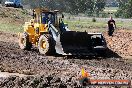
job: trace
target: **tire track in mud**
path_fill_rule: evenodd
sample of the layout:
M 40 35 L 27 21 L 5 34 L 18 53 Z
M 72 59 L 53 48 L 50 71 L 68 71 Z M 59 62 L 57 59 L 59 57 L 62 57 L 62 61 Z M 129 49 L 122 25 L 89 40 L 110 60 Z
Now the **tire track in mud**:
M 117 61 L 116 59 L 106 58 L 102 59 L 94 58 L 95 59 L 91 58 L 81 58 L 81 57 L 76 59 L 71 57 L 72 58 L 68 58 L 64 59 L 66 57 L 59 57 L 47 56 L 43 56 L 38 53 L 40 52 L 34 51 L 30 51 L 20 50 L 18 44 L 15 42 L 7 42 L 9 41 L 5 42 L 1 41 L 0 43 L 0 47 L 1 53 L 0 51 L 1 59 L 1 64 L 4 60 L 5 62 L 3 63 L 7 63 L 6 62 L 5 60 L 10 61 L 11 64 L 12 61 L 16 63 L 15 67 L 16 66 L 20 67 L 24 66 L 24 69 L 27 65 L 28 69 L 30 67 L 35 67 L 32 65 L 35 65 L 39 67 L 39 66 L 43 66 L 43 63 L 47 64 L 48 63 L 58 60 L 60 60 L 59 62 L 61 61 L 62 62 L 66 60 L 68 63 L 72 63 L 76 64 L 80 67 L 82 67 L 82 65 L 95 66 L 93 67 L 105 68 L 109 67 L 113 69 L 120 69 L 125 70 L 132 71 L 132 69 L 130 68 L 132 65 L 124 62 L 125 61 L 119 61 L 121 60 Z M 48 60 L 47 63 L 45 63 L 46 61 L 47 60 Z M 7 35 L 6 35 L 7 37 L 9 36 Z M 41 65 L 39 64 L 42 63 Z M 12 36 L 14 36 L 13 34 Z

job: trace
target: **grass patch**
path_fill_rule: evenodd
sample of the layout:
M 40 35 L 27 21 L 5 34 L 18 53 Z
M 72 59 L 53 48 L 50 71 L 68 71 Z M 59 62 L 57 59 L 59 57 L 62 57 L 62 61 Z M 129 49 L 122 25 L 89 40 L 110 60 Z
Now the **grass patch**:
M 91 17 L 91 19 L 88 18 L 88 19 L 83 18 L 83 19 L 74 18 L 76 19 L 65 19 L 64 22 L 68 24 L 69 29 L 75 31 L 80 31 L 95 32 L 93 31 L 98 32 L 103 32 L 107 30 L 108 29 L 107 26 L 107 20 L 101 20 L 101 17 L 100 19 L 96 19 L 96 22 L 93 22 Z M 20 23 L 22 24 L 18 24 L 8 23 L 0 21 L 0 31 L 9 32 L 14 33 L 23 32 L 23 25 L 25 24 Z M 130 29 L 132 28 L 131 21 L 127 21 L 119 20 L 119 18 L 116 22 L 117 27 L 118 29 L 123 28 Z
M 76 18 L 78 19 L 66 19 L 63 21 L 67 23 L 70 30 L 79 31 L 86 31 L 84 30 L 89 31 L 91 31 L 96 29 L 98 32 L 103 32 L 107 30 L 108 29 L 107 24 L 108 19 L 106 20 L 107 19 L 102 19 L 102 21 L 100 17 L 100 19 L 96 19 L 96 22 L 94 22 L 93 23 L 92 18 L 87 19 L 87 18 L 80 19 Z M 116 23 L 118 29 L 124 28 L 127 29 L 131 29 L 132 27 L 131 21 L 121 20 L 123 19 L 118 19 L 117 18 Z
M 0 31 L 8 32 L 12 33 L 16 33 L 24 31 L 23 30 L 23 25 L 16 25 L 3 23 L 0 23 Z
M 91 31 L 97 29 L 97 31 L 102 32 L 105 30 L 103 29 L 107 27 L 107 26 L 106 22 L 99 22 L 95 21 L 97 22 L 92 22 L 92 20 L 85 21 L 87 20 L 83 21 L 71 21 L 65 20 L 65 21 L 68 25 L 69 29 L 75 31 Z

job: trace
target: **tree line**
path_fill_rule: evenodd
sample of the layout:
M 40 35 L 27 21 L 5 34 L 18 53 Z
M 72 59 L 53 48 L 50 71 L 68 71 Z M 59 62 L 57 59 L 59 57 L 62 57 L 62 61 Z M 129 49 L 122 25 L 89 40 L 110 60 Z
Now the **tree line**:
M 116 17 L 128 18 L 132 18 L 132 0 L 118 0 L 119 2 L 119 8 L 116 14 L 115 13 Z
M 106 5 L 106 1 L 108 0 L 31 0 L 33 1 L 29 0 L 21 0 L 25 3 L 26 3 L 30 4 L 31 8 L 42 7 L 46 7 L 52 10 L 57 9 L 63 12 L 69 13 L 71 14 L 75 14 L 82 13 L 86 14 L 90 16 L 93 16 L 93 14 L 96 14 L 96 16 L 99 16 L 100 12 L 102 12 L 104 9 Z M 119 8 L 117 12 L 115 14 L 116 17 L 131 18 L 132 16 L 132 0 L 114 0 L 119 3 Z
M 30 9 L 41 7 L 45 8 L 44 7 L 49 9 L 52 10 L 58 9 L 59 10 L 62 12 L 70 13 L 71 14 L 75 14 L 82 13 L 86 14 L 90 16 L 93 16 L 93 14 L 96 14 L 97 17 L 100 13 L 101 12 L 102 12 L 106 5 L 106 1 L 108 0 L 21 0 L 23 5 L 28 5 L 32 8 Z M 117 17 L 131 18 L 132 16 L 132 0 L 115 0 L 119 3 L 118 7 L 119 5 L 119 8 L 115 15 Z M 4 1 L 6 0 L 0 0 L 0 2 Z
M 71 14 L 86 13 L 93 15 L 92 14 L 94 13 L 99 14 L 99 12 L 103 11 L 103 10 L 105 7 L 106 0 L 31 0 L 33 1 L 29 0 L 23 0 L 24 5 L 25 4 L 29 4 L 31 7 L 32 8 L 41 7 L 45 7 L 52 10 L 57 9 L 63 12 L 69 13 Z

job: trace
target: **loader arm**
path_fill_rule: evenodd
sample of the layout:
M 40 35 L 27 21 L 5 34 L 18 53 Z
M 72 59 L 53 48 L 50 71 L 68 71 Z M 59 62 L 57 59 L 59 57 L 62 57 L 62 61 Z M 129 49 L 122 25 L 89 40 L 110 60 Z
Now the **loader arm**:
M 54 47 L 57 54 L 66 55 L 66 53 L 64 53 L 60 39 L 60 34 L 59 30 L 57 30 L 54 26 L 54 25 L 49 22 L 48 24 L 49 32 L 52 36 L 52 37 L 55 42 L 55 47 Z
M 66 27 L 63 21 L 60 22 L 59 20 L 59 28 L 58 29 L 52 24 L 51 23 L 49 20 L 48 25 L 49 31 L 54 39 L 55 41 L 58 36 L 59 35 L 64 32 L 69 31 L 70 31 L 67 26 Z
M 52 24 L 49 22 L 48 26 L 49 28 L 49 32 L 52 36 L 55 42 L 55 47 L 56 53 L 63 55 L 91 55 L 95 54 L 96 51 L 105 50 L 106 46 L 105 48 L 106 44 L 104 42 L 104 41 L 103 37 L 101 33 L 93 33 L 81 32 L 71 31 L 66 27 L 65 26 L 63 22 L 61 24 L 59 21 L 59 28 L 57 28 Z
M 59 32 L 53 25 L 49 23 L 48 25 L 49 31 L 49 32 L 52 36 L 55 41 L 56 41 L 56 39 L 60 33 Z

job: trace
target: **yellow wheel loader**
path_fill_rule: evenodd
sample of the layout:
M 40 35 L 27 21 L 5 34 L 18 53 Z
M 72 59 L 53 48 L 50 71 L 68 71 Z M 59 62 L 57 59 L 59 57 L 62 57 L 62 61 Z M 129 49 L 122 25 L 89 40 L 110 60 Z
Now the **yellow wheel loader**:
M 25 22 L 24 28 L 24 32 L 20 34 L 19 40 L 19 44 L 21 49 L 30 50 L 34 44 L 37 48 L 38 47 L 40 53 L 43 54 L 48 55 L 52 54 L 69 55 L 92 55 L 98 52 L 103 52 L 107 48 L 105 40 L 102 34 L 100 33 L 93 33 L 81 32 L 73 31 L 69 30 L 67 24 L 64 23 L 62 19 L 63 19 L 63 16 L 59 18 L 58 18 L 57 14 L 58 12 L 57 10 L 53 11 L 50 11 L 46 9 L 34 9 L 33 12 L 33 19 L 30 20 L 30 22 Z

